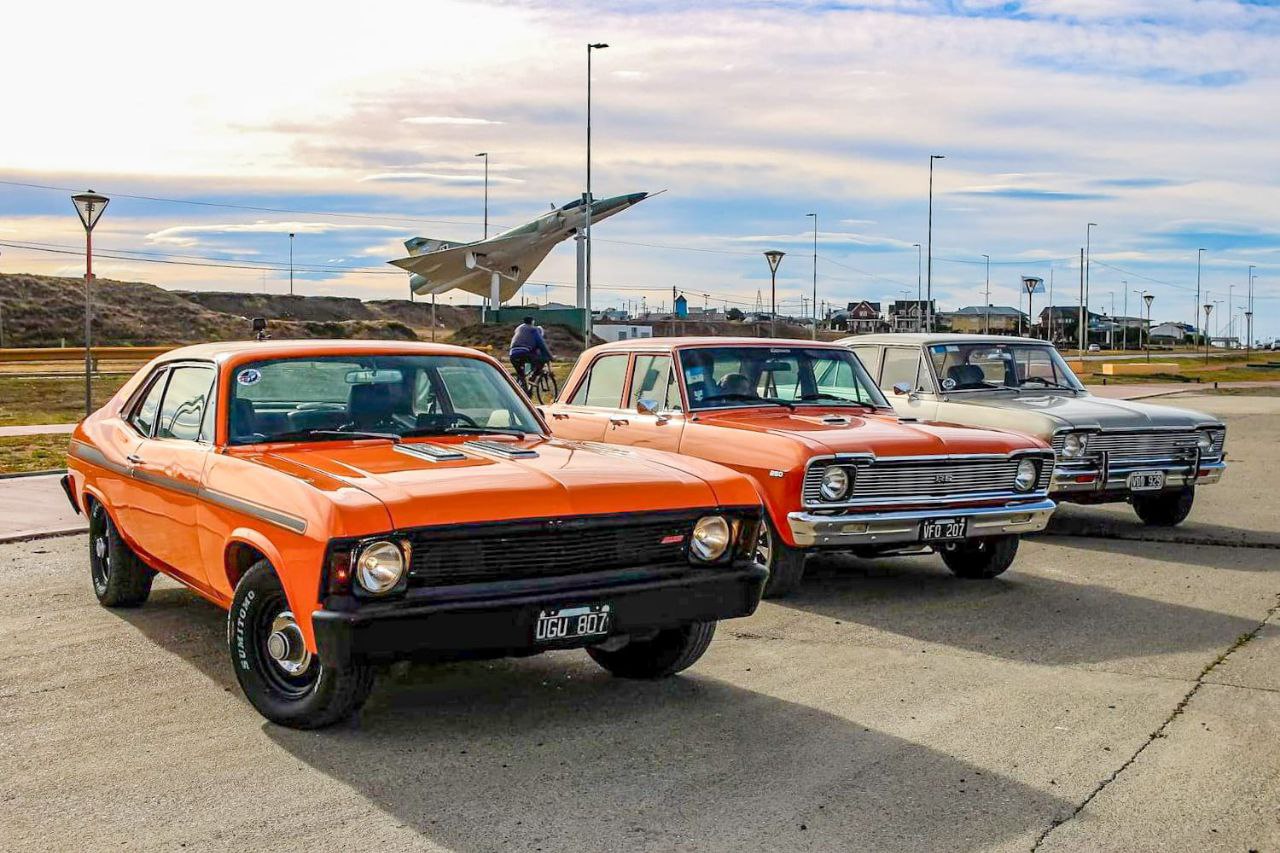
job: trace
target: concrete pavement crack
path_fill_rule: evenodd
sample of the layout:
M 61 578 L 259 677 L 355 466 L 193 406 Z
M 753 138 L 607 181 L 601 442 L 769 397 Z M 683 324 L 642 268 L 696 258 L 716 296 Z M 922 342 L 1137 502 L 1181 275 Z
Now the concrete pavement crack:
M 1183 712 L 1196 694 L 1206 682 L 1206 677 L 1232 654 L 1256 638 L 1269 622 L 1280 610 L 1280 593 L 1276 601 L 1252 630 L 1239 636 L 1229 647 L 1203 668 L 1188 691 L 1156 730 L 1152 732 L 1136 751 L 1115 770 L 1099 782 L 1077 807 L 1067 817 L 1053 820 L 1038 836 L 1030 849 L 1036 853 L 1044 842 L 1056 829 L 1079 816 L 1087 806 L 1137 760 L 1142 753 L 1153 743 L 1164 736 L 1171 725 Z

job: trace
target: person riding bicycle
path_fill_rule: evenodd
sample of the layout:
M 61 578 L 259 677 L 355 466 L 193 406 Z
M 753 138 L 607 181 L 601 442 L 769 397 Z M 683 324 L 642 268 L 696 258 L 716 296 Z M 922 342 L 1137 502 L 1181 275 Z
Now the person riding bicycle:
M 539 367 L 550 363 L 552 357 L 541 328 L 535 325 L 532 316 L 526 316 L 516 329 L 510 342 L 509 355 L 512 366 L 521 385 L 525 385 L 528 376 L 536 372 Z

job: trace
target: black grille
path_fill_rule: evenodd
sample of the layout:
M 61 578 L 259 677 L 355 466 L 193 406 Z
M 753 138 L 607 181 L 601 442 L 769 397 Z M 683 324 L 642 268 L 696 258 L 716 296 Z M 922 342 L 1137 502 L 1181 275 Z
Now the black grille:
M 443 585 L 550 577 L 644 566 L 685 564 L 687 540 L 693 524 L 704 512 L 671 514 L 624 516 L 591 516 L 422 528 L 408 532 L 412 547 L 409 579 L 416 585 Z

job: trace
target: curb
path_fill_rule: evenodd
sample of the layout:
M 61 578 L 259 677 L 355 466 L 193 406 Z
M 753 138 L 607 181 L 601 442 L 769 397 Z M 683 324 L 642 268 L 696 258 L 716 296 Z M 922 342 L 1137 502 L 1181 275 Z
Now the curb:
M 10 479 L 58 475 L 67 473 L 67 469 L 63 468 L 59 469 L 51 469 L 39 471 L 7 473 L 0 473 L 0 481 Z
M 16 533 L 0 535 L 0 544 L 5 544 L 54 538 L 82 534 L 88 531 L 87 523 L 78 527 L 39 531 L 20 531 Z

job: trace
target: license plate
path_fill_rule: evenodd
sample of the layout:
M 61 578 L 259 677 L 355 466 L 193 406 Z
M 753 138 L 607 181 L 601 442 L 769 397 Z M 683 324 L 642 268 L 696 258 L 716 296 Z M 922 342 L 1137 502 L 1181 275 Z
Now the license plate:
M 550 642 L 585 637 L 607 635 L 611 624 L 611 605 L 591 605 L 540 611 L 535 628 L 535 642 Z
M 1164 488 L 1166 474 L 1162 471 L 1141 471 L 1128 474 L 1127 482 L 1128 488 L 1133 491 L 1145 491 L 1160 490 Z
M 922 521 L 921 530 L 921 540 L 930 541 L 960 539 L 966 538 L 968 518 L 939 518 Z

